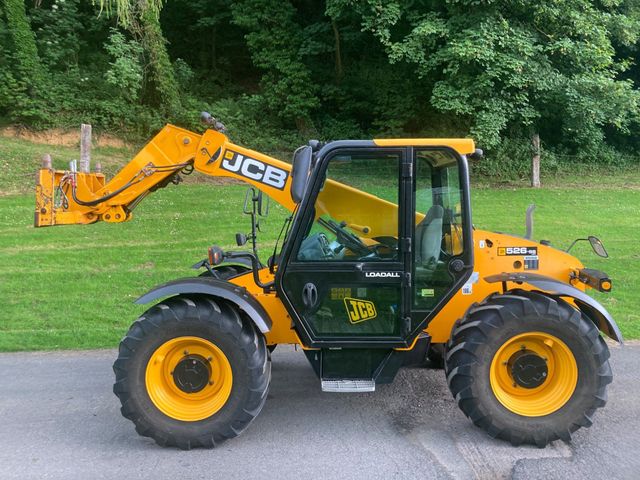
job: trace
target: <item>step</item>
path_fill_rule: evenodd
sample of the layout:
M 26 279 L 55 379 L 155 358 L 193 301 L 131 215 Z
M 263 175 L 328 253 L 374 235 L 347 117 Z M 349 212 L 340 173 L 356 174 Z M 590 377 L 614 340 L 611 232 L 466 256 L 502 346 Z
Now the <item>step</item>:
M 371 392 L 375 391 L 375 381 L 372 379 L 322 379 L 321 382 L 322 392 L 349 393 L 354 393 Z

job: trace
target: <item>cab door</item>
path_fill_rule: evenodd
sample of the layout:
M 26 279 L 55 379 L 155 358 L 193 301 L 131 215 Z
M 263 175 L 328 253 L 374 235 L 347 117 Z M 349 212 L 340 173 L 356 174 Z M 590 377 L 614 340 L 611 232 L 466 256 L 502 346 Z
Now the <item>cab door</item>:
M 440 147 L 415 147 L 410 151 L 413 158 L 413 182 L 411 224 L 412 251 L 411 256 L 411 321 L 414 333 L 423 329 L 452 296 L 462 288 L 462 294 L 471 294 L 474 278 L 470 279 L 473 269 L 473 247 L 467 164 L 465 159 L 451 149 Z
M 403 199 L 411 196 L 410 158 L 406 148 L 374 148 L 370 141 L 361 146 L 351 143 L 341 148 L 335 148 L 322 157 L 309 186 L 307 197 L 302 203 L 292 229 L 291 242 L 287 242 L 278 274 L 279 292 L 288 306 L 300 334 L 308 345 L 321 346 L 403 346 L 411 328 L 409 315 L 410 297 L 410 244 L 407 240 L 411 226 Z

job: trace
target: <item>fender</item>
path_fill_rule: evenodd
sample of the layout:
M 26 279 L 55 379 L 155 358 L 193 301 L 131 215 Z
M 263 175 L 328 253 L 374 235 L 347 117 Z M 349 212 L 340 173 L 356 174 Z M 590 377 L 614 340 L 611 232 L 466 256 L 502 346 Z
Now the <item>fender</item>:
M 225 261 L 215 266 L 210 267 L 214 270 L 223 266 L 244 266 L 251 270 L 252 266 L 250 259 L 245 258 L 235 258 L 230 261 Z M 191 266 L 191 268 L 197 270 L 205 266 L 208 261 L 208 257 Z
M 606 309 L 597 301 L 582 291 L 570 285 L 549 277 L 532 273 L 503 273 L 495 275 L 488 276 L 483 279 L 488 283 L 507 282 L 511 282 L 526 283 L 546 292 L 553 296 L 562 297 L 571 297 L 582 313 L 586 316 L 604 333 L 621 344 L 623 344 L 623 338 L 618 326 Z
M 242 287 L 224 281 L 209 277 L 193 277 L 175 280 L 155 287 L 151 290 L 137 299 L 134 303 L 143 304 L 165 297 L 183 294 L 201 294 L 213 296 L 227 300 L 239 307 L 243 312 L 247 314 L 262 333 L 266 333 L 271 330 L 272 322 L 266 311 L 258 301 Z

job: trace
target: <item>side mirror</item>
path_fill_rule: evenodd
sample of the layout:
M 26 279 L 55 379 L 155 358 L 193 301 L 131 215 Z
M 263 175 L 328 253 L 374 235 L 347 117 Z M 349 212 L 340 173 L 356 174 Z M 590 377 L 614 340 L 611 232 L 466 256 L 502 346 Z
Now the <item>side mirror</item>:
M 240 247 L 245 245 L 247 242 L 247 238 L 245 234 L 240 233 L 236 233 L 235 237 L 236 241 L 236 245 Z
M 604 258 L 608 258 L 608 254 L 603 244 L 597 237 L 593 236 L 589 236 L 588 238 L 581 238 L 574 240 L 570 246 L 564 251 L 568 253 L 578 241 L 588 241 L 591 245 L 594 252 L 599 256 Z
M 593 236 L 589 236 L 588 239 L 591 245 L 593 250 L 597 255 L 602 257 L 604 258 L 608 258 L 608 254 L 603 244 L 597 237 Z
M 258 190 L 253 187 L 249 187 L 246 192 L 243 209 L 243 213 L 250 215 L 256 213 L 261 217 L 265 217 L 269 214 L 270 199 L 267 195 L 266 199 L 262 191 Z
M 257 207 L 257 212 L 259 216 L 263 217 L 267 217 L 269 212 L 270 202 L 270 197 L 267 196 L 265 200 L 262 190 L 258 192 Z
M 296 204 L 300 203 L 304 197 L 308 179 L 310 173 L 312 160 L 312 146 L 302 146 L 295 151 L 293 159 L 292 172 L 292 181 L 290 191 L 292 199 Z
M 261 196 L 261 192 L 253 187 L 249 187 L 246 192 L 245 197 L 243 208 L 243 213 L 250 215 L 254 212 L 255 204 L 258 200 L 260 194 Z

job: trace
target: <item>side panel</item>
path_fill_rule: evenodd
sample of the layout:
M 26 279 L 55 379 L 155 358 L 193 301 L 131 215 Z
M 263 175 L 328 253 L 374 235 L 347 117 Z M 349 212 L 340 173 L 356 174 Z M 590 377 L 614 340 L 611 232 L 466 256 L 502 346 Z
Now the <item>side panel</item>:
M 265 293 L 262 288 L 255 285 L 252 274 L 253 273 L 249 272 L 246 274 L 232 278 L 229 282 L 247 289 L 254 299 L 261 304 L 272 320 L 271 330 L 265 333 L 265 338 L 268 345 L 285 344 L 303 344 L 294 328 L 292 319 L 280 299 L 275 292 Z M 274 278 L 266 267 L 259 272 L 261 281 L 265 283 L 271 282 Z
M 534 273 L 540 274 L 565 284 L 569 284 L 571 273 L 584 267 L 582 263 L 575 257 L 552 247 L 511 235 L 475 229 L 473 233 L 474 263 L 474 272 L 463 288 L 456 293 L 443 308 L 429 323 L 425 331 L 432 337 L 432 343 L 444 343 L 449 339 L 454 322 L 463 317 L 467 309 L 474 303 L 479 303 L 492 293 L 502 291 L 501 284 L 486 282 L 485 277 L 503 272 Z M 508 249 L 518 248 L 535 249 L 536 255 L 529 255 L 527 250 L 522 254 L 506 254 L 521 251 Z M 535 289 L 532 285 L 523 284 L 518 288 Z M 582 284 L 576 283 L 574 288 L 581 290 L 585 289 Z M 528 257 L 529 261 L 524 260 Z

